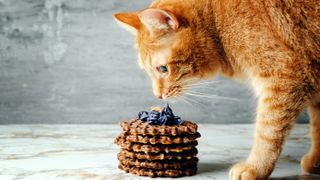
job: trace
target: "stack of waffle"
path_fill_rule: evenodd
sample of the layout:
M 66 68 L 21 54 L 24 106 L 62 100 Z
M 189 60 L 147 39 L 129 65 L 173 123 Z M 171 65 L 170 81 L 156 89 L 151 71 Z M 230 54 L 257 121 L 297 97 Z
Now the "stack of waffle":
M 121 147 L 121 152 L 117 155 L 120 163 L 118 167 L 126 172 L 142 176 L 159 177 L 171 177 L 190 176 L 196 174 L 198 159 L 196 156 L 198 152 L 196 147 L 198 143 L 196 139 L 200 137 L 200 135 L 197 131 L 197 125 L 189 121 L 184 121 L 180 124 L 172 125 L 155 125 L 139 119 L 129 121 L 125 121 L 120 124 L 122 128 L 123 132 L 115 139 L 115 143 Z

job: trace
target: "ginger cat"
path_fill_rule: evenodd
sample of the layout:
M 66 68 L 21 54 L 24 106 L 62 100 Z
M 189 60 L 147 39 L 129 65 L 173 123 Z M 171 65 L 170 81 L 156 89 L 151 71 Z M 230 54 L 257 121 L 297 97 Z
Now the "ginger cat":
M 302 167 L 306 172 L 320 174 L 320 0 L 156 0 L 146 9 L 134 12 L 114 14 L 115 19 L 122 25 L 136 34 L 136 42 L 139 52 L 139 66 L 145 70 L 153 81 L 153 89 L 155 96 L 161 99 L 172 98 L 181 95 L 188 85 L 201 80 L 211 78 L 218 74 L 245 81 L 250 83 L 259 99 L 258 103 L 253 147 L 247 160 L 232 167 L 229 174 L 231 180 L 239 180 L 267 179 L 273 171 L 286 137 L 294 124 L 297 117 L 306 106 L 310 112 L 311 124 L 312 146 L 309 153 L 304 156 L 301 162 Z

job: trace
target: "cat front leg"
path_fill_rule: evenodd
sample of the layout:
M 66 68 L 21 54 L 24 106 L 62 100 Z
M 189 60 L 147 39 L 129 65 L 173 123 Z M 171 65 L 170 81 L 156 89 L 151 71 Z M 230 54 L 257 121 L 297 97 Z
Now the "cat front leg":
M 312 145 L 310 149 L 309 153 L 304 156 L 301 162 L 301 165 L 304 171 L 309 173 L 320 174 L 320 94 L 319 97 L 314 99 L 310 104 L 308 108 L 310 116 L 311 135 L 312 141 Z
M 304 106 L 305 100 L 304 92 L 302 87 L 295 86 L 294 84 L 291 85 L 286 82 L 280 82 L 276 80 L 269 80 L 277 83 L 269 83 L 269 85 L 262 87 L 258 104 L 254 140 L 253 145 L 249 156 L 246 162 L 237 164 L 232 167 L 229 174 L 230 179 L 235 180 L 263 180 L 268 178 L 272 172 L 279 156 L 286 137 L 295 122 L 295 120 L 302 110 Z

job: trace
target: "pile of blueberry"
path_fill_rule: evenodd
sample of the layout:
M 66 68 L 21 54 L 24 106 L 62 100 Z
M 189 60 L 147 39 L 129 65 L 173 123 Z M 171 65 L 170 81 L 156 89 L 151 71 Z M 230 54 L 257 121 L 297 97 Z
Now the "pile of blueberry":
M 177 116 L 174 115 L 171 108 L 170 108 L 168 104 L 166 104 L 164 108 L 160 111 L 162 112 L 154 111 L 154 110 L 149 112 L 145 111 L 142 111 L 138 113 L 138 118 L 142 121 L 150 123 L 148 124 L 157 125 L 179 125 L 183 122 L 181 118 Z

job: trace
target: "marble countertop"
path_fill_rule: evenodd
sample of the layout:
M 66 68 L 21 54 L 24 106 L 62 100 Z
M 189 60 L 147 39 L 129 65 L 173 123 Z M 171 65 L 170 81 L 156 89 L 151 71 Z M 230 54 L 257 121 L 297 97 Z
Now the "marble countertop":
M 34 180 L 68 179 L 75 180 L 81 179 L 98 180 L 150 179 L 127 174 L 117 169 L 118 162 L 116 157 L 119 149 L 113 142 L 114 138 L 120 133 L 120 127 L 117 125 L 98 125 L 4 125 L 0 126 L 0 180 L 11 180 L 15 179 Z M 198 156 L 200 160 L 198 167 L 199 170 L 197 176 L 187 177 L 178 179 L 189 179 L 196 180 L 215 179 L 219 180 L 227 179 L 228 170 L 233 163 L 244 160 L 249 152 L 252 140 L 253 125 L 219 125 L 207 124 L 205 125 L 199 125 L 199 130 L 202 136 L 199 140 L 199 152 Z M 282 155 L 279 160 L 271 179 L 320 179 L 320 176 L 311 175 L 307 175 L 302 172 L 299 165 L 301 157 L 307 152 L 310 145 L 309 133 L 309 129 L 307 125 L 296 125 L 285 145 Z

